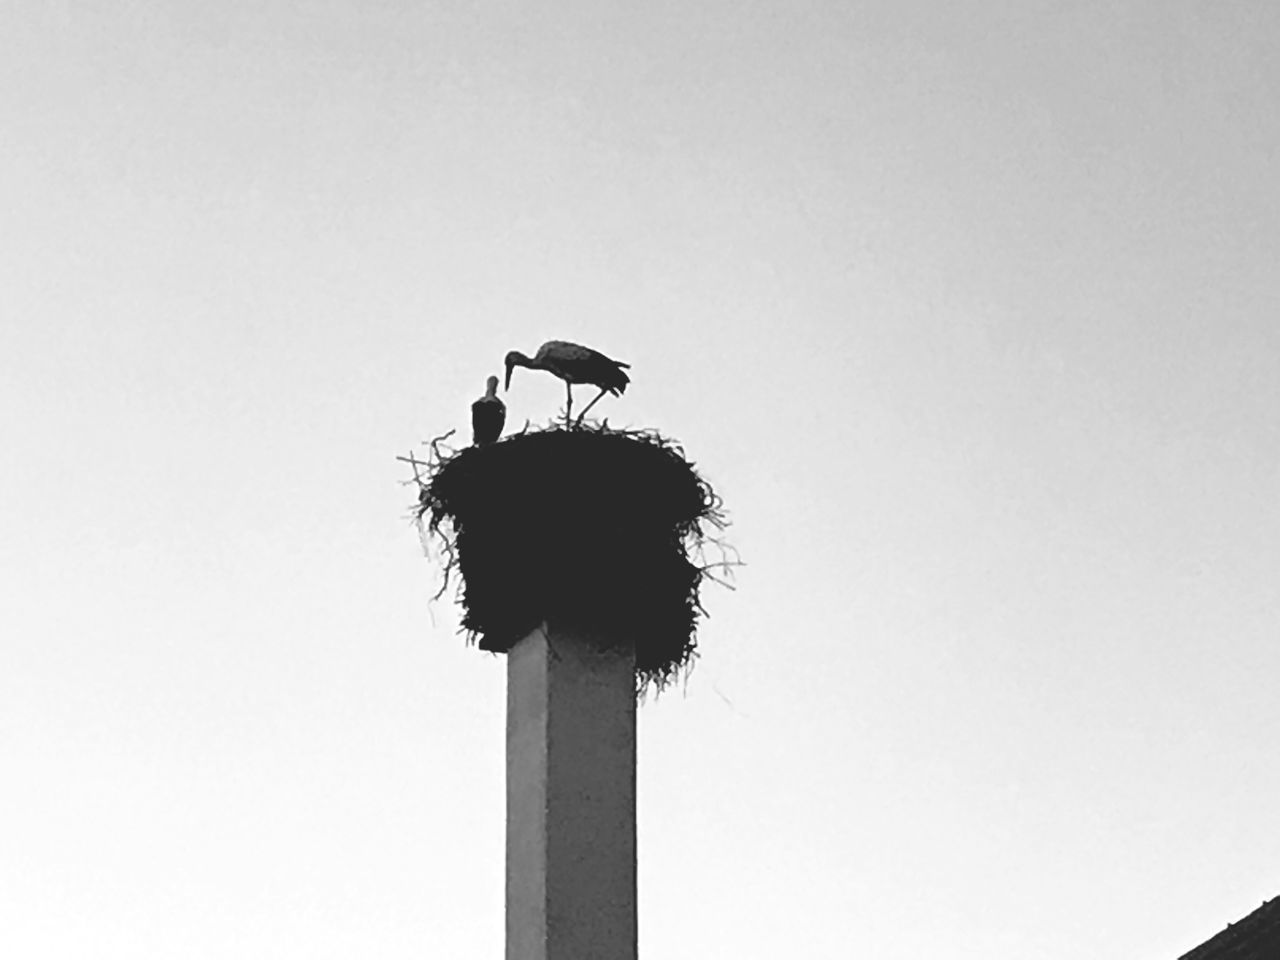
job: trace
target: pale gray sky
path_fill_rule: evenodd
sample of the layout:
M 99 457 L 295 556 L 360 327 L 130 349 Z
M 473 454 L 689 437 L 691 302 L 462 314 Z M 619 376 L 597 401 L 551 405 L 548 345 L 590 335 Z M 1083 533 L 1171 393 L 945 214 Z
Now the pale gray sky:
M 1280 12 L 1260 2 L 732 3 L 16 2 L 0 13 L 0 587 L 0 947 L 5 956 L 51 958 L 487 958 L 501 955 L 504 662 L 463 647 L 451 606 L 427 607 L 437 579 L 408 523 L 397 453 L 464 420 L 505 351 L 564 337 L 633 363 L 631 391 L 596 408 L 613 421 L 675 434 L 727 500 L 745 560 L 737 593 L 710 590 L 701 659 L 685 688 L 644 706 L 640 717 L 641 945 L 646 957 L 1124 960 L 1175 957 L 1280 891 L 1280 506 Z M 528 372 L 507 397 L 514 421 L 548 419 L 562 397 L 558 381 Z

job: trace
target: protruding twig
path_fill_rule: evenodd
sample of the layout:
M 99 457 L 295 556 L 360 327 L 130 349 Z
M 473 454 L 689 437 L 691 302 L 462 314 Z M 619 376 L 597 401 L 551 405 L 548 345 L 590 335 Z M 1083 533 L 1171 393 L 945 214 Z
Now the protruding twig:
M 428 463 L 415 458 L 411 450 L 409 456 L 405 457 L 397 456 L 396 460 L 411 464 L 414 471 L 414 476 L 413 481 L 403 481 L 404 483 L 415 482 L 420 486 L 424 485 L 422 476 L 418 467 L 429 467 Z
M 443 459 L 445 455 L 441 453 L 438 445 L 456 433 L 456 428 L 448 431 L 444 434 L 433 439 L 427 442 L 431 448 L 433 456 L 437 462 Z

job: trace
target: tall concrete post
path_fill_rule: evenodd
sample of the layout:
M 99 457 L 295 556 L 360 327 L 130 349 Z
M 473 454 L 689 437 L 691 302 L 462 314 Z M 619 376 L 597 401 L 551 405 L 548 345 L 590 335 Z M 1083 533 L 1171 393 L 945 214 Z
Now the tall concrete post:
M 507 729 L 506 734 L 507 792 L 506 960 L 637 960 L 636 856 L 636 711 L 634 647 L 607 645 L 585 632 L 546 622 L 508 649 Z

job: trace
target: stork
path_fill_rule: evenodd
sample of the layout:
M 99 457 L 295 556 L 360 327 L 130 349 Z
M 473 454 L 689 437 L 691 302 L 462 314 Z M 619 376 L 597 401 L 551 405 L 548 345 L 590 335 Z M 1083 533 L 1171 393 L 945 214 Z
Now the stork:
M 474 402 L 472 406 L 473 444 L 478 446 L 494 442 L 500 437 L 505 422 L 506 410 L 505 404 L 497 395 L 498 378 L 494 375 L 487 378 L 487 387 L 485 395 Z
M 590 402 L 577 419 L 578 425 L 592 406 L 607 392 L 619 397 L 625 391 L 629 378 L 622 368 L 630 368 L 629 364 L 613 360 L 590 348 L 564 341 L 548 341 L 541 346 L 532 358 L 517 351 L 510 351 L 505 357 L 506 377 L 505 389 L 509 389 L 512 371 L 516 366 L 545 370 L 565 381 L 567 394 L 566 425 L 570 419 L 572 404 L 572 385 L 577 384 L 591 384 L 600 388 L 600 393 Z

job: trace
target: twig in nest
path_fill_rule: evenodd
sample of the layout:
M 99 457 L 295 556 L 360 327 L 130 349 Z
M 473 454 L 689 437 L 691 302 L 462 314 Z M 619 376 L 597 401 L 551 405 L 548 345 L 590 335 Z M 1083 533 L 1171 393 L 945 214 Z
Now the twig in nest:
M 455 567 L 456 559 L 456 548 L 451 539 L 433 528 L 432 532 L 439 533 L 446 559 L 441 587 L 432 597 L 432 602 L 438 601 L 444 594 L 448 587 L 450 574 Z
M 704 537 L 696 544 L 700 557 L 704 559 L 707 544 L 713 545 L 719 552 L 720 560 L 701 563 L 698 569 L 707 579 L 736 592 L 736 585 L 712 574 L 710 570 L 720 570 L 727 576 L 731 576 L 734 568 L 745 566 L 737 549 L 719 537 Z M 719 529 L 724 529 L 727 523 L 722 517 L 718 519 L 708 515 L 708 520 Z
M 411 449 L 407 457 L 397 456 L 396 459 L 402 462 L 408 463 L 414 468 L 414 481 L 421 482 L 422 478 L 418 468 L 421 467 L 427 467 L 430 465 L 425 461 L 418 460 L 414 455 Z
M 419 460 L 411 449 L 408 457 L 396 456 L 397 460 L 409 464 L 414 472 L 413 478 L 402 483 L 415 483 L 419 488 L 418 507 L 413 516 L 425 554 L 430 558 L 431 534 L 439 534 L 445 559 L 442 583 L 431 602 L 439 600 L 448 589 L 450 576 L 456 562 L 456 549 L 453 540 L 439 529 L 435 519 L 424 525 L 423 518 L 428 509 L 428 495 L 431 478 L 457 451 L 441 449 L 443 444 L 456 433 L 456 428 L 424 442 L 431 450 L 427 460 Z
M 431 449 L 434 460 L 433 462 L 438 465 L 442 460 L 446 459 L 446 455 L 441 453 L 438 445 L 452 436 L 456 432 L 456 428 L 448 431 L 444 434 L 427 441 Z

